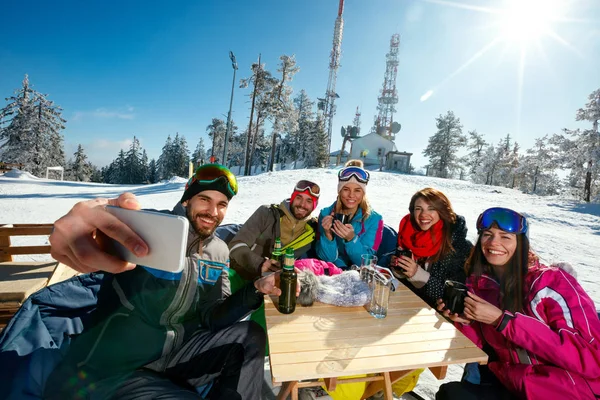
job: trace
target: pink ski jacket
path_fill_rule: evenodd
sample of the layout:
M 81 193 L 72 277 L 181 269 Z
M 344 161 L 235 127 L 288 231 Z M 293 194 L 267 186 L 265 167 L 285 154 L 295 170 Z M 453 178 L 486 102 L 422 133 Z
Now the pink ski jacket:
M 543 266 L 536 261 L 530 268 L 525 281 L 526 300 L 524 314 L 505 311 L 498 327 L 473 321 L 470 325 L 456 324 L 457 328 L 481 348 L 487 342 L 495 351 L 499 359 L 489 363 L 489 368 L 510 391 L 522 398 L 550 400 L 555 399 L 600 399 L 600 322 L 593 302 L 573 276 L 559 268 Z M 491 276 L 471 276 L 466 279 L 470 290 L 492 304 L 500 307 L 500 286 Z

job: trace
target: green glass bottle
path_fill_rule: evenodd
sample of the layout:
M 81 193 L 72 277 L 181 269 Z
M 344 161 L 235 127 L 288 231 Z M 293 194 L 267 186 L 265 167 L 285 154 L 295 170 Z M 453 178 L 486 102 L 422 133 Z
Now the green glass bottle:
M 282 251 L 282 246 L 280 238 L 276 238 L 271 256 L 271 259 L 278 262 L 281 266 L 284 253 Z
M 280 276 L 280 288 L 282 293 L 279 298 L 279 312 L 285 314 L 290 314 L 295 311 L 296 303 L 297 273 L 295 273 L 294 266 L 294 251 L 292 248 L 288 248 L 285 254 L 284 266 Z

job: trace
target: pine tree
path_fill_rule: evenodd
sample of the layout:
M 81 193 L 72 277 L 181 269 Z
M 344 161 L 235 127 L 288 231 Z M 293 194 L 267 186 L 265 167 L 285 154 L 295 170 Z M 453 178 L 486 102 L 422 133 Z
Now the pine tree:
M 589 202 L 593 193 L 595 195 L 598 193 L 596 189 L 592 187 L 598 178 L 600 158 L 600 134 L 599 130 L 600 112 L 600 88 L 588 96 L 588 102 L 585 107 L 577 110 L 576 117 L 576 121 L 587 121 L 592 122 L 592 129 L 585 129 L 579 139 L 579 145 L 583 147 L 588 159 L 585 174 L 585 178 L 583 196 L 584 201 Z
M 94 165 L 90 163 L 92 169 L 92 173 L 90 179 L 91 182 L 97 183 L 101 183 L 105 182 L 103 175 L 103 171 L 105 167 L 101 169 L 98 168 Z
M 296 65 L 295 56 L 281 55 L 278 71 L 282 74 L 281 80 L 277 82 L 272 91 L 273 101 L 273 128 L 271 144 L 271 154 L 269 158 L 269 162 L 268 171 L 273 171 L 273 167 L 277 148 L 277 139 L 289 124 L 288 120 L 293 117 L 293 104 L 291 98 L 292 90 L 287 83 L 292 81 L 293 77 L 300 69 Z
M 151 159 L 149 163 L 148 171 L 148 175 L 147 179 L 149 183 L 153 184 L 158 182 L 159 180 L 159 176 L 157 164 L 155 159 Z
M 204 140 L 201 136 L 195 150 L 192 154 L 191 159 L 195 166 L 201 165 L 205 163 L 206 151 L 204 143 Z
M 264 68 L 264 64 L 260 63 L 260 55 L 257 63 L 252 64 L 251 68 L 253 75 L 249 78 L 241 79 L 241 87 L 248 87 L 251 82 L 253 84 L 252 103 L 246 148 L 245 155 L 245 162 L 244 175 L 246 176 L 250 174 L 253 163 L 253 155 L 257 147 L 257 141 L 262 140 L 258 136 L 263 133 L 261 130 L 266 119 L 272 115 L 274 107 L 272 92 L 273 88 L 277 85 L 278 80 L 272 77 L 271 73 Z M 256 112 L 256 121 L 252 120 Z
M 213 118 L 210 124 L 206 127 L 206 131 L 212 143 L 210 151 L 210 154 L 216 158 L 220 158 L 222 156 L 224 143 L 224 139 L 226 132 L 226 124 L 224 120 L 217 118 Z
M 181 136 L 177 133 L 175 138 L 173 142 L 173 155 L 172 153 L 174 171 L 176 176 L 187 178 L 189 174 L 189 164 L 190 160 L 189 151 L 187 145 L 187 141 L 183 135 Z
M 476 170 L 481 166 L 484 150 L 487 144 L 482 135 L 475 130 L 472 131 L 468 132 L 469 137 L 467 147 L 470 151 L 466 157 L 466 164 L 469 169 L 469 173 L 474 179 L 477 183 L 476 176 Z
M 545 180 L 549 179 L 554 173 L 555 165 L 553 160 L 556 158 L 554 146 L 550 145 L 548 135 L 546 135 L 541 138 L 536 138 L 534 146 L 526 151 L 526 155 L 520 159 L 521 163 L 518 169 L 518 171 L 522 177 L 522 181 L 520 187 L 521 190 L 527 193 L 545 194 L 543 189 Z
M 303 88 L 298 95 L 294 99 L 295 111 L 294 109 L 295 124 L 291 127 L 296 129 L 289 130 L 284 140 L 284 154 L 286 159 L 290 159 L 294 161 L 294 168 L 296 168 L 297 161 L 306 159 L 308 140 L 314 119 L 313 103 Z
M 427 148 L 423 151 L 423 155 L 429 157 L 430 173 L 443 178 L 451 177 L 453 172 L 458 166 L 458 158 L 457 154 L 458 150 L 466 144 L 467 139 L 462 133 L 462 126 L 460 123 L 460 119 L 456 117 L 452 111 L 448 111 L 445 116 L 440 115 L 436 120 L 436 126 L 438 130 L 429 140 Z
M 307 144 L 306 162 L 305 167 L 326 167 L 329 158 L 328 153 L 328 147 L 327 132 L 326 132 L 323 118 L 320 114 L 316 120 L 311 123 L 309 134 L 306 140 Z
M 32 89 L 26 74 L 21 88 L 14 91 L 14 95 L 6 99 L 8 103 L 4 108 L 0 109 L 0 149 L 3 161 L 13 163 L 23 163 L 25 169 L 37 176 L 44 176 L 47 166 L 64 166 L 65 163 L 61 132 L 64 128 L 65 121 L 61 116 L 62 109 L 47 98 L 47 94 L 42 94 Z
M 70 174 L 75 182 L 76 181 L 87 182 L 91 180 L 93 169 L 91 165 L 87 159 L 87 156 L 84 151 L 83 146 L 79 143 L 77 150 L 74 154 L 74 158 L 73 161 L 69 163 Z
M 170 135 L 169 135 L 162 149 L 161 155 L 159 156 L 157 164 L 160 178 L 159 180 L 163 180 L 168 179 L 176 175 L 175 172 L 174 166 L 172 162 L 173 142 Z

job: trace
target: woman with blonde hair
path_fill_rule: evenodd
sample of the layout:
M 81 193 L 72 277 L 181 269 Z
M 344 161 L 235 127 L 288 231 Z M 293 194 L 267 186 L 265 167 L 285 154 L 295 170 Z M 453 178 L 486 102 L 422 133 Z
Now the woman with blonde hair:
M 332 262 L 342 269 L 347 268 L 353 264 L 360 265 L 362 254 L 375 254 L 380 244 L 383 230 L 383 218 L 371 208 L 367 199 L 366 190 L 370 177 L 369 172 L 365 170 L 362 160 L 351 160 L 338 172 L 338 195 L 335 203 L 321 211 L 319 218 L 319 239 L 316 245 L 317 255 L 322 260 Z
M 467 230 L 464 217 L 460 216 L 455 213 L 449 200 L 443 192 L 433 188 L 425 188 L 413 194 L 409 206 L 409 212 L 400 222 L 398 233 L 398 256 L 393 256 L 390 266 L 395 275 L 399 278 L 407 278 L 406 284 L 410 288 L 429 304 L 435 306 L 436 300 L 442 297 L 445 280 L 459 281 L 463 284 L 465 280 L 464 265 L 472 247 L 471 242 L 466 239 Z

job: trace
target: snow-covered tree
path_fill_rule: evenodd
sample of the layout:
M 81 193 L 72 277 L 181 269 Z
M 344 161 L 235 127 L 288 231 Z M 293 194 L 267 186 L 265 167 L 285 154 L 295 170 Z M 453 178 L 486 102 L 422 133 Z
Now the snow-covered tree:
M 152 184 L 156 183 L 160 180 L 158 168 L 157 163 L 155 159 L 151 159 L 149 163 L 147 181 Z
M 318 116 L 317 119 L 310 124 L 310 131 L 308 132 L 308 136 L 306 140 L 306 150 L 307 148 L 305 167 L 322 167 L 326 166 L 329 158 L 328 151 L 328 146 L 327 133 L 325 130 L 325 124 L 322 116 Z
M 480 134 L 475 130 L 468 132 L 467 148 L 469 152 L 465 158 L 465 163 L 468 168 L 469 173 L 477 183 L 476 172 L 480 165 L 481 165 L 485 147 L 487 146 L 487 142 L 484 140 L 483 135 Z
M 250 174 L 253 156 L 258 142 L 263 139 L 259 138 L 259 134 L 264 134 L 262 130 L 265 120 L 272 114 L 274 106 L 272 91 L 279 81 L 272 76 L 270 72 L 265 69 L 264 64 L 260 62 L 260 56 L 258 62 L 252 64 L 251 68 L 253 75 L 249 78 L 245 78 L 241 80 L 241 87 L 248 87 L 251 82 L 253 86 L 251 112 L 246 146 L 244 175 L 246 176 Z M 256 114 L 256 121 L 254 121 L 254 114 Z
M 550 144 L 548 134 L 541 138 L 537 138 L 533 147 L 527 150 L 525 155 L 520 158 L 520 164 L 517 169 L 517 174 L 519 178 L 519 188 L 526 193 L 549 194 L 545 187 L 557 187 L 553 180 L 555 175 L 556 164 L 555 162 L 556 156 L 554 147 Z
M 169 179 L 176 175 L 175 168 L 173 161 L 173 141 L 169 135 L 162 149 L 161 155 L 159 157 L 157 162 L 160 179 Z
M 204 141 L 204 140 L 201 136 L 195 150 L 192 154 L 191 159 L 195 166 L 200 165 L 206 162 L 206 151 Z
M 224 120 L 217 118 L 213 118 L 210 124 L 206 127 L 206 131 L 211 141 L 210 155 L 218 159 L 222 158 L 225 134 L 226 134 L 226 124 Z
M 173 159 L 174 171 L 177 176 L 187 178 L 189 174 L 189 170 L 190 154 L 189 150 L 187 146 L 187 142 L 184 136 L 177 133 L 175 138 L 173 142 Z
M 69 163 L 68 167 L 67 176 L 70 180 L 86 182 L 90 181 L 94 169 L 91 163 L 88 161 L 87 156 L 84 151 L 83 146 L 79 143 L 77 150 L 74 154 L 74 159 Z
M 467 138 L 462 133 L 462 126 L 458 117 L 456 117 L 452 111 L 448 111 L 445 116 L 440 115 L 436 120 L 436 126 L 438 130 L 429 140 L 429 144 L 423 152 L 423 155 L 429 157 L 429 174 L 445 178 L 451 177 L 453 173 L 457 168 L 459 159 L 457 155 L 459 149 L 466 144 Z
M 271 143 L 271 153 L 269 162 L 268 171 L 273 171 L 278 142 L 278 138 L 290 125 L 288 121 L 294 117 L 293 106 L 293 102 L 291 98 L 292 90 L 288 83 L 292 81 L 293 77 L 299 70 L 296 64 L 295 56 L 281 55 L 280 62 L 278 70 L 281 74 L 281 78 L 274 87 L 271 93 L 273 100 L 273 127 Z
M 24 168 L 37 176 L 44 176 L 47 166 L 64 166 L 65 163 L 61 132 L 64 128 L 65 120 L 61 117 L 62 109 L 51 101 L 47 99 L 47 95 L 38 92 L 32 89 L 26 74 L 21 88 L 14 91 L 14 95 L 5 99 L 9 102 L 4 108 L 0 109 L 0 151 L 4 162 L 24 164 Z
M 291 119 L 288 123 L 290 127 L 282 141 L 282 145 L 281 158 L 287 162 L 294 161 L 294 169 L 297 161 L 306 159 L 307 153 L 307 148 L 310 134 L 315 118 L 314 107 L 314 103 L 309 97 L 303 88 L 293 100 L 295 108 L 291 110 Z

